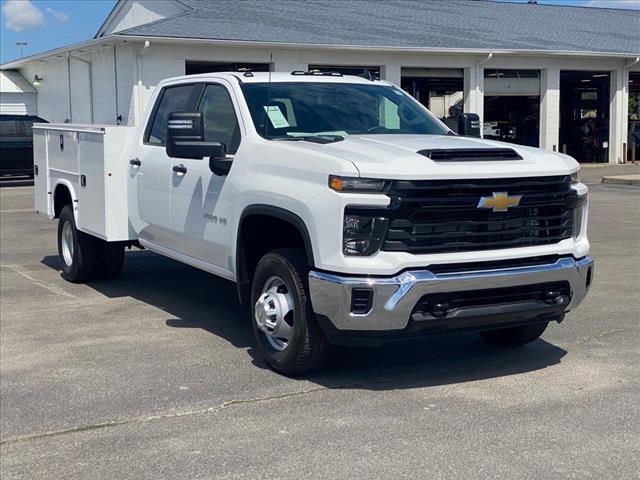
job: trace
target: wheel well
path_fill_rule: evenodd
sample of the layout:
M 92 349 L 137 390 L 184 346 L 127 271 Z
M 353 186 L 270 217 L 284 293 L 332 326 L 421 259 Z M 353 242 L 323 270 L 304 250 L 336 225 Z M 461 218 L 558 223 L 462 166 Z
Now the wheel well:
M 252 278 L 259 260 L 270 251 L 281 248 L 300 248 L 305 252 L 310 268 L 314 265 L 309 237 L 303 222 L 296 216 L 287 212 L 287 214 L 253 213 L 243 216 L 239 232 L 237 248 L 237 271 L 238 291 L 241 302 L 245 302 L 248 298 Z
M 73 201 L 69 189 L 65 185 L 59 184 L 61 185 L 56 186 L 54 193 L 54 218 L 58 218 L 64 206 L 73 204 Z

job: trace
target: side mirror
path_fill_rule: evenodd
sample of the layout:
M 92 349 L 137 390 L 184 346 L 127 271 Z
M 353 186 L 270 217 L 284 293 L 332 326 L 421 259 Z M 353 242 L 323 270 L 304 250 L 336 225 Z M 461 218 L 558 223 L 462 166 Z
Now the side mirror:
M 474 137 L 480 138 L 480 119 L 478 114 L 472 113 L 461 113 L 458 117 L 458 134 L 463 136 Z
M 209 160 L 209 167 L 212 173 L 216 175 L 221 176 L 227 175 L 230 171 L 232 164 L 232 159 L 226 159 L 224 154 L 223 156 L 217 157 L 211 156 Z
M 203 119 L 202 112 L 174 112 L 169 115 L 167 126 L 167 135 L 166 152 L 169 157 L 174 158 L 197 159 L 201 160 L 205 157 L 224 157 L 226 154 L 224 145 L 218 142 L 204 142 L 204 136 Z

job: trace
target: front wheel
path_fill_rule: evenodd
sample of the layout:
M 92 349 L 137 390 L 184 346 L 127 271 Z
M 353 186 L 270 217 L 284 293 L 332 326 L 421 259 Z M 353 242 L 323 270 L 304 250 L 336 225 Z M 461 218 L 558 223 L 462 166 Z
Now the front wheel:
M 484 339 L 493 343 L 505 345 L 522 345 L 533 341 L 540 337 L 547 327 L 549 322 L 541 322 L 528 325 L 521 326 L 502 329 L 485 331 L 479 332 Z
M 273 369 L 286 375 L 294 375 L 307 373 L 319 367 L 328 355 L 328 343 L 323 333 L 316 322 L 309 295 L 308 282 L 309 269 L 303 252 L 297 249 L 280 249 L 266 254 L 257 265 L 252 284 L 252 324 L 259 351 Z

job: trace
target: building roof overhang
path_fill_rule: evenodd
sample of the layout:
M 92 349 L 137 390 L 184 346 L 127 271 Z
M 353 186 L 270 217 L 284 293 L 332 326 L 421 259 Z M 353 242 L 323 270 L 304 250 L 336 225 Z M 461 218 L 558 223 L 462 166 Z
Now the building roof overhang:
M 452 55 L 472 55 L 487 56 L 488 54 L 509 56 L 513 55 L 522 56 L 536 56 L 634 59 L 640 54 L 626 53 L 572 51 L 556 50 L 491 49 L 464 49 L 393 46 L 316 44 L 300 43 L 266 42 L 214 39 L 133 35 L 123 34 L 112 34 L 44 52 L 0 65 L 0 70 L 17 69 L 29 63 L 44 61 L 51 61 L 57 58 L 64 58 L 71 54 L 79 54 L 109 46 L 128 43 L 143 43 L 147 41 L 151 43 L 189 45 L 197 46 L 246 47 L 269 49 L 366 52 L 443 54 Z

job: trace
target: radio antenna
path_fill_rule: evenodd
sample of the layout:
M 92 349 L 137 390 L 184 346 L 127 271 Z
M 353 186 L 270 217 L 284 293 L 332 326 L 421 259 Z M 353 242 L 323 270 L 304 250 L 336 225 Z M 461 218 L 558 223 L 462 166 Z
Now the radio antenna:
M 266 110 L 265 115 L 266 113 L 265 128 L 265 138 L 269 136 L 268 134 L 269 124 L 271 120 L 269 115 L 270 103 L 270 93 L 271 81 L 272 67 L 273 63 L 272 61 L 273 55 L 270 51 L 269 64 L 268 84 L 267 87 L 267 101 Z

